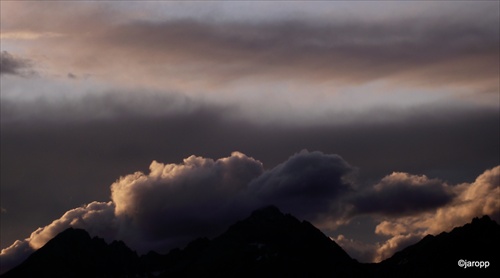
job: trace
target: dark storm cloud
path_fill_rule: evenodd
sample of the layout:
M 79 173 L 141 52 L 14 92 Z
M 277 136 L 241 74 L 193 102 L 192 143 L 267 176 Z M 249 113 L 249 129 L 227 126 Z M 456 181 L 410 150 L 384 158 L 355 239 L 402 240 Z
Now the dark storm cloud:
M 285 162 L 266 172 L 253 181 L 250 185 L 251 190 L 263 204 L 271 204 L 276 205 L 282 210 L 302 218 L 313 220 L 320 213 L 330 212 L 333 201 L 353 191 L 352 190 L 352 185 L 344 178 L 353 171 L 353 167 L 351 166 L 338 155 L 327 155 L 320 152 L 311 152 L 303 151 L 291 157 Z
M 374 213 L 389 216 L 397 216 L 417 214 L 425 211 L 429 211 L 443 206 L 451 202 L 455 196 L 451 189 L 439 179 L 430 179 L 425 176 L 418 176 L 405 173 L 394 173 L 383 178 L 373 189 L 363 192 L 351 201 L 354 206 L 353 214 Z
M 35 71 L 32 69 L 33 63 L 29 60 L 14 56 L 6 51 L 2 51 L 0 59 L 1 63 L 0 64 L 0 75 L 8 74 L 13 75 L 21 76 L 25 77 L 34 75 Z

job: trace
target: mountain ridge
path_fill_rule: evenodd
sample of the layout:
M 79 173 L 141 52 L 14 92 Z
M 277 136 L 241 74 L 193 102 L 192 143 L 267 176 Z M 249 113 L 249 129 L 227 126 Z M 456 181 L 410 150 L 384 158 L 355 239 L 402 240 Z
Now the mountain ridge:
M 114 241 L 109 244 L 97 237 L 92 238 L 85 230 L 69 228 L 56 236 L 26 259 L 23 263 L 0 276 L 4 278 L 21 277 L 190 277 L 208 276 L 229 277 L 348 277 L 356 276 L 373 277 L 393 276 L 420 277 L 434 273 L 462 274 L 473 273 L 482 277 L 493 277 L 498 275 L 500 226 L 487 216 L 473 219 L 470 223 L 435 236 L 429 235 L 417 243 L 398 252 L 391 257 L 377 264 L 360 263 L 353 259 L 336 243 L 307 221 L 300 221 L 291 215 L 282 213 L 277 207 L 269 206 L 255 211 L 248 217 L 230 226 L 224 233 L 212 239 L 199 238 L 191 242 L 183 249 L 174 249 L 166 254 L 159 254 L 153 251 L 141 256 L 129 248 L 121 241 Z M 462 268 L 457 265 L 460 259 L 464 260 L 489 261 L 489 268 Z
M 473 274 L 482 277 L 497 277 L 499 272 L 500 254 L 500 226 L 488 216 L 486 215 L 480 218 L 476 217 L 471 222 L 459 227 L 455 227 L 451 232 L 443 232 L 435 236 L 429 234 L 415 244 L 395 253 L 394 255 L 378 264 L 378 268 L 375 272 L 380 276 L 391 275 L 409 277 L 420 277 L 437 272 L 447 273 L 448 275 Z M 459 266 L 460 260 L 464 261 L 490 262 L 487 268 L 474 267 L 464 268 Z M 426 265 L 432 265 L 432 271 L 421 267 Z

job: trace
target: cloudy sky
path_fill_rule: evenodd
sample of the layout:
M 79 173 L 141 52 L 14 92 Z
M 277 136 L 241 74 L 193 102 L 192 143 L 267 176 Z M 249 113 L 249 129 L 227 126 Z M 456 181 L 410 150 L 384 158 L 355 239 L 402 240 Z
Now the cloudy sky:
M 79 227 L 108 240 L 120 239 L 141 253 L 153 249 L 164 252 L 200 236 L 216 236 L 236 220 L 246 217 L 251 210 L 271 203 L 301 219 L 308 220 L 341 245 L 353 257 L 363 262 L 379 261 L 428 234 L 438 234 L 486 213 L 500 221 L 499 37 L 500 5 L 498 1 L 413 1 L 251 2 L 237 1 L 169 2 L 61 1 L 46 2 L 2 1 L 1 6 L 1 247 L 2 273 L 68 226 Z

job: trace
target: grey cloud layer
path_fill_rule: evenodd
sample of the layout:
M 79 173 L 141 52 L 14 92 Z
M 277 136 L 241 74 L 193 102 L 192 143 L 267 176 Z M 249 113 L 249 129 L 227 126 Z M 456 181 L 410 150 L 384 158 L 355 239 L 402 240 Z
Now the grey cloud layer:
M 34 15 L 44 18 L 43 28 L 25 20 L 18 23 L 20 30 L 28 29 L 61 34 L 62 36 L 31 43 L 39 46 L 81 72 L 93 71 L 105 74 L 117 67 L 131 75 L 154 76 L 189 81 L 194 78 L 209 83 L 229 82 L 243 78 L 261 77 L 268 80 L 281 79 L 299 79 L 313 82 L 333 80 L 349 84 L 384 79 L 415 85 L 429 86 L 472 85 L 478 90 L 495 91 L 498 87 L 498 65 L 499 55 L 498 18 L 487 16 L 480 20 L 476 20 L 462 14 L 453 18 L 441 18 L 434 14 L 424 19 L 417 17 L 403 19 L 354 21 L 348 20 L 344 22 L 283 19 L 279 21 L 248 22 L 242 21 L 212 21 L 205 19 L 165 19 L 152 22 L 144 18 L 125 21 L 105 13 L 112 11 L 111 6 L 97 13 L 95 7 L 84 5 L 82 13 L 75 12 L 74 20 L 63 17 L 56 26 L 45 11 Z M 15 24 L 6 29 L 16 31 Z M 61 20 L 69 23 L 58 27 Z M 75 31 L 84 35 L 74 36 Z M 61 9 L 69 8 L 61 4 Z M 75 49 L 70 54 L 67 49 Z M 81 21 L 81 25 L 74 24 Z
M 120 49 L 121 56 L 126 54 L 132 59 L 145 59 L 155 64 L 173 64 L 191 74 L 206 76 L 227 81 L 245 77 L 258 76 L 268 78 L 303 78 L 315 80 L 335 80 L 353 82 L 366 82 L 382 78 L 392 78 L 410 81 L 414 84 L 431 84 L 438 85 L 442 82 L 464 84 L 470 83 L 494 86 L 498 76 L 498 69 L 495 61 L 499 60 L 499 46 L 498 29 L 489 23 L 449 22 L 434 19 L 427 22 L 408 21 L 368 24 L 364 23 L 326 24 L 290 21 L 275 23 L 249 24 L 245 23 L 215 23 L 185 20 L 159 23 L 139 22 L 115 27 L 85 39 L 93 41 L 103 52 L 105 48 Z

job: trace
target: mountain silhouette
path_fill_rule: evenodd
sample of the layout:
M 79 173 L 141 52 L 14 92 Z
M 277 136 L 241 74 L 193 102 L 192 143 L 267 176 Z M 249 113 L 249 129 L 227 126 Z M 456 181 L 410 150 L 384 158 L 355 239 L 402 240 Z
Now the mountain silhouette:
M 433 276 L 437 273 L 447 274 L 447 276 L 456 275 L 473 275 L 476 277 L 498 277 L 500 260 L 500 226 L 486 215 L 481 218 L 474 218 L 471 223 L 455 229 L 448 233 L 444 232 L 436 236 L 428 235 L 417 243 L 402 250 L 379 264 L 377 264 L 373 272 L 378 277 L 418 277 Z M 488 267 L 471 267 L 463 268 L 458 265 L 459 260 L 474 262 L 480 262 L 489 263 Z
M 69 228 L 49 241 L 41 248 L 36 251 L 25 260 L 22 264 L 1 276 L 6 278 L 11 277 L 127 277 L 131 273 L 137 273 L 139 257 L 137 253 L 128 248 L 122 241 L 114 241 L 109 245 L 102 239 L 96 237 L 91 238 L 85 230 Z
M 231 226 L 225 233 L 211 241 L 197 242 L 197 247 L 187 246 L 191 250 L 197 250 L 197 255 L 185 268 L 175 274 L 182 276 L 197 277 L 208 275 L 222 277 L 330 277 L 334 275 L 338 277 L 351 276 L 358 263 L 350 257 L 342 248 L 307 221 L 300 221 L 290 215 L 281 213 L 276 207 L 271 206 L 253 212 L 250 217 Z M 170 277 L 173 273 L 166 273 L 165 277 Z
M 342 248 L 307 221 L 300 221 L 291 215 L 282 213 L 274 205 L 254 211 L 249 217 L 230 226 L 227 231 L 214 239 L 200 238 L 191 242 L 183 249 L 173 249 L 167 255 L 150 252 L 140 257 L 119 240 L 109 244 L 97 237 L 91 238 L 85 230 L 70 228 L 62 232 L 33 254 L 21 264 L 1 276 L 6 278 L 17 277 L 423 277 L 427 275 L 445 274 L 450 275 L 473 275 L 479 277 L 492 277 L 498 275 L 500 226 L 488 217 L 476 218 L 471 223 L 447 233 L 442 233 L 436 236 L 427 236 L 416 244 L 406 248 L 383 262 L 376 264 L 362 264 L 351 258 Z M 464 269 L 457 265 L 459 260 L 490 262 L 488 268 L 470 267 Z

